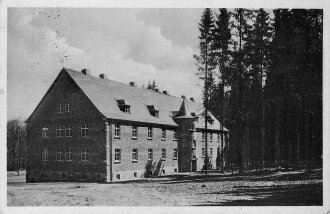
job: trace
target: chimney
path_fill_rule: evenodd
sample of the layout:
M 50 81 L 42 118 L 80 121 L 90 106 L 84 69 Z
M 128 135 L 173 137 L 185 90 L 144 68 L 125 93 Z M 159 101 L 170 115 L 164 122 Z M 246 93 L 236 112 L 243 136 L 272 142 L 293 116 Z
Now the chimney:
M 159 89 L 157 88 L 154 89 L 156 90 L 154 91 L 159 92 Z
M 91 73 L 89 69 L 82 69 L 81 72 L 86 75 L 91 76 Z
M 181 95 L 181 98 L 184 99 L 186 98 L 185 95 Z
M 164 90 L 166 91 L 163 91 L 163 94 L 168 95 L 169 94 L 168 91 Z
M 133 87 L 137 86 L 136 85 L 136 83 L 132 81 L 133 82 L 129 82 L 129 85 Z
M 194 102 L 195 101 L 193 97 L 190 97 L 190 100 Z
M 105 74 L 100 74 L 99 77 L 103 79 L 108 79 L 107 75 Z

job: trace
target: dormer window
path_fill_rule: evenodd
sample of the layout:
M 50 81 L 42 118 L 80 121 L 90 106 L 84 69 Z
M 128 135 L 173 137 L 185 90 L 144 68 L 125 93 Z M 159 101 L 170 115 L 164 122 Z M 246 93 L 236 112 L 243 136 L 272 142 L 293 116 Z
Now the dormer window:
M 151 115 L 157 118 L 159 118 L 159 112 L 158 108 L 157 108 L 153 105 L 147 105 L 149 112 Z
M 130 106 L 128 102 L 123 99 L 119 99 L 121 100 L 117 100 L 117 103 L 120 110 L 125 113 L 130 114 Z
M 212 117 L 208 115 L 207 118 L 208 123 L 213 124 L 214 124 L 214 121 Z

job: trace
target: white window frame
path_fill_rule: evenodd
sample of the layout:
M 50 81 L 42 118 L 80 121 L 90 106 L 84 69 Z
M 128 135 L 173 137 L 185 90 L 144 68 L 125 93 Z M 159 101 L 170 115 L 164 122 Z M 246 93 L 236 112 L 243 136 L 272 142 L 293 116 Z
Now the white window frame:
M 65 104 L 65 112 L 70 112 L 70 104 Z
M 176 160 L 178 159 L 178 153 L 177 148 L 174 148 L 173 151 L 173 159 Z
M 89 129 L 88 124 L 82 124 L 81 127 L 81 136 L 84 137 L 89 136 Z
M 117 148 L 115 150 L 115 162 L 121 162 L 121 149 Z
M 161 140 L 166 140 L 166 129 L 164 128 L 162 128 L 162 133 Z
M 130 114 L 130 106 L 127 105 L 122 108 L 124 108 L 124 112 L 128 114 Z
M 209 133 L 210 136 L 209 139 L 211 143 L 213 140 L 213 133 Z
M 81 149 L 81 161 L 89 161 L 89 153 L 88 149 L 84 148 L 85 149 Z
M 57 125 L 56 128 L 56 137 L 63 137 L 64 132 L 63 131 L 63 125 Z
M 177 135 L 175 134 L 177 134 L 176 130 L 173 130 L 173 140 L 176 141 L 177 139 Z
M 136 126 L 132 126 L 132 138 L 137 139 L 138 137 L 138 127 Z
M 132 162 L 138 162 L 138 149 L 132 149 Z
M 48 149 L 47 148 L 43 148 L 42 151 L 42 161 L 48 161 Z
M 49 130 L 47 125 L 44 125 L 42 128 L 42 137 L 48 137 L 48 130 Z
M 58 113 L 62 113 L 64 109 L 63 108 L 63 104 L 58 104 Z
M 202 132 L 202 136 L 201 139 L 202 137 L 201 141 L 205 141 L 205 132 Z
M 166 160 L 166 149 L 162 149 L 161 151 L 162 153 L 161 154 L 162 160 Z
M 63 157 L 63 151 L 61 150 L 57 150 L 56 153 L 56 161 L 63 161 L 64 160 Z
M 115 128 L 113 129 L 115 129 L 114 133 L 114 137 L 116 138 L 120 138 L 120 125 L 119 124 L 115 124 Z
M 153 128 L 152 127 L 148 127 L 148 139 L 153 139 Z
M 153 160 L 153 149 L 148 149 L 148 160 Z
M 65 160 L 68 161 L 72 161 L 72 150 L 73 149 L 70 148 L 66 149 L 65 156 Z
M 65 136 L 68 137 L 72 137 L 72 125 L 66 125 L 65 128 Z

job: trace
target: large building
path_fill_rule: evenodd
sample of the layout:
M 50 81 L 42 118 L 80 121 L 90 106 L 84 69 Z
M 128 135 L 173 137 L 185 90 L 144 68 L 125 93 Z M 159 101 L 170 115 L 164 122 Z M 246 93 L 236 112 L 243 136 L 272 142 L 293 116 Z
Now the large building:
M 134 82 L 126 84 L 108 79 L 106 75 L 102 74 L 97 77 L 92 76 L 88 69 L 84 69 L 80 72 L 69 69 L 63 68 L 32 114 L 27 120 L 27 182 L 40 181 L 84 181 L 107 182 L 170 174 L 181 172 L 199 171 L 203 169 L 205 156 L 207 153 L 209 158 L 209 169 L 219 168 L 220 155 L 227 145 L 221 146 L 221 135 L 227 136 L 228 130 L 221 131 L 219 121 L 208 111 L 208 123 L 207 130 L 205 127 L 203 105 L 193 100 L 172 96 L 166 91 L 151 90 L 136 86 Z M 206 153 L 205 132 L 208 139 Z

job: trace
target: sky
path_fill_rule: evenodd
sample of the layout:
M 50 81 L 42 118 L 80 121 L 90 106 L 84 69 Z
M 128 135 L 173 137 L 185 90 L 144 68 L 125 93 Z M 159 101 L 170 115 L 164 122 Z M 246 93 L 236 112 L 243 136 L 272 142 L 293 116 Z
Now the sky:
M 90 69 L 93 76 L 97 76 L 102 73 L 106 73 L 109 79 L 127 83 L 135 81 L 138 86 L 147 85 L 149 81 L 155 80 L 160 90 L 167 90 L 171 95 L 193 97 L 197 100 L 201 100 L 201 88 L 198 83 L 193 55 L 198 53 L 198 25 L 203 9 L 139 9 L 89 8 L 8 8 L 7 74 L 8 99 L 7 103 L 7 115 L 8 119 L 16 118 L 25 119 L 31 114 L 63 67 L 71 68 L 79 71 L 84 68 Z

